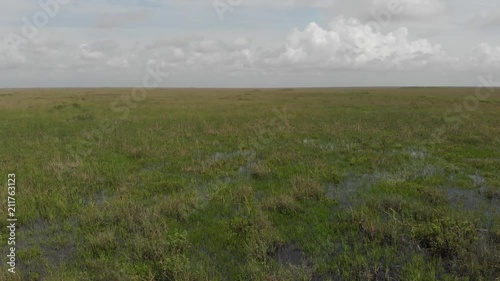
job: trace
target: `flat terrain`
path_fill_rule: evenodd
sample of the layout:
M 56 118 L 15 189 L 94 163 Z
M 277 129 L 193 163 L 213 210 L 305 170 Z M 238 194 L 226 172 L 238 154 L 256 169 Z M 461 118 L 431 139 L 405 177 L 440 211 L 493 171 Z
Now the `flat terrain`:
M 144 93 L 123 89 L 37 89 L 0 91 L 0 177 L 4 187 L 0 199 L 1 256 L 0 280 L 463 280 L 499 280 L 500 266 L 500 89 L 482 89 L 478 96 L 474 88 L 341 88 L 337 89 L 149 89 Z M 16 204 L 16 274 L 7 273 L 7 176 L 15 172 L 17 181 Z

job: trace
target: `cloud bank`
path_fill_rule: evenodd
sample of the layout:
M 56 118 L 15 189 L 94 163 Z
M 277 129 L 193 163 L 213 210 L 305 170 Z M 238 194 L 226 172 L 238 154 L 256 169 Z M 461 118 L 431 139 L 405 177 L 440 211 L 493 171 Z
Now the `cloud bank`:
M 453 3 L 446 0 L 382 0 L 326 1 L 278 0 L 271 3 L 262 0 L 242 1 L 230 11 L 241 18 L 236 23 L 219 21 L 210 4 L 199 0 L 181 1 L 126 1 L 120 4 L 99 3 L 94 6 L 91 1 L 68 4 L 66 13 L 50 19 L 48 26 L 40 29 L 40 34 L 31 40 L 23 40 L 14 45 L 5 40 L 0 40 L 0 84 L 8 86 L 15 80 L 17 85 L 23 85 L 23 79 L 50 77 L 52 82 L 66 87 L 83 76 L 90 84 L 97 76 L 99 81 L 107 79 L 109 84 L 118 86 L 151 65 L 161 65 L 184 75 L 186 81 L 190 81 L 197 87 L 201 76 L 240 77 L 238 81 L 245 81 L 251 75 L 260 75 L 258 81 L 274 81 L 283 75 L 297 75 L 314 87 L 318 76 L 342 74 L 355 78 L 356 73 L 375 73 L 389 77 L 395 73 L 406 75 L 405 82 L 422 81 L 444 75 L 456 75 L 455 81 L 462 82 L 464 75 L 472 76 L 477 73 L 494 72 L 500 70 L 500 41 L 490 40 L 494 36 L 473 38 L 477 34 L 468 34 L 473 40 L 464 41 L 460 34 L 442 33 L 445 29 L 453 31 L 453 25 L 436 27 L 433 33 L 428 27 L 451 14 Z M 293 12 L 298 19 L 312 18 L 300 25 L 285 27 L 276 23 L 284 14 L 262 14 L 270 30 L 252 30 L 245 22 L 244 12 L 265 10 Z M 184 25 L 175 18 L 170 20 L 155 12 L 168 8 L 179 9 L 197 4 L 198 12 L 210 12 L 209 19 L 198 20 L 194 17 Z M 491 10 L 486 12 L 471 12 L 469 18 L 462 20 L 472 27 L 496 28 L 498 11 Z M 31 15 L 36 5 L 21 2 L 14 11 Z M 10 16 L 3 24 L 0 20 L 0 31 L 8 37 L 12 30 L 8 28 L 13 20 Z M 259 40 L 254 34 L 270 34 L 267 40 Z M 170 31 L 177 25 L 183 26 L 175 34 Z M 12 32 L 19 34 L 23 27 L 18 27 Z M 72 74 L 72 80 L 62 78 Z M 434 34 L 428 38 L 421 34 Z M 313 12 L 328 12 L 315 15 Z M 254 14 L 251 20 L 259 19 Z M 124 80 L 113 80 L 119 76 Z

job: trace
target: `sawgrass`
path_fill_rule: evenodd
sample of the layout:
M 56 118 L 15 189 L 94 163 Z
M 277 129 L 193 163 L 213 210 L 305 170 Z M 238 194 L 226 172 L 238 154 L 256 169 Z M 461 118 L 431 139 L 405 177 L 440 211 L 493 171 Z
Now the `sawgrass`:
M 148 89 L 144 100 L 131 95 L 131 89 L 8 89 L 0 91 L 0 173 L 6 182 L 8 172 L 17 174 L 17 275 L 7 273 L 6 254 L 1 254 L 1 280 L 435 280 L 494 280 L 500 276 L 500 125 L 500 89 L 468 111 L 463 105 L 474 96 L 475 88 L 342 88 L 337 89 Z M 0 216 L 6 218 L 6 194 L 0 197 Z M 1 253 L 7 253 L 7 240 L 2 238 Z M 462 112 L 452 113 L 457 104 L 462 106 Z M 8 222 L 0 220 L 0 227 L 5 230 Z

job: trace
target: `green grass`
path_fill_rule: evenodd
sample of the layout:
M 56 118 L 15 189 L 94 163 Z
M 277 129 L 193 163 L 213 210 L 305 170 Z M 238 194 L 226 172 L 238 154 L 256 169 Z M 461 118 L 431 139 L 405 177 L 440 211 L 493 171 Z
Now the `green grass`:
M 130 89 L 40 89 L 0 91 L 0 176 L 6 184 L 8 173 L 17 173 L 17 274 L 8 273 L 6 262 L 7 244 L 6 193 L 0 197 L 0 226 L 2 230 L 1 280 L 499 280 L 500 265 L 500 88 L 473 111 L 451 112 L 476 92 L 471 88 L 346 88 L 331 89 L 149 89 L 146 100 L 134 101 Z

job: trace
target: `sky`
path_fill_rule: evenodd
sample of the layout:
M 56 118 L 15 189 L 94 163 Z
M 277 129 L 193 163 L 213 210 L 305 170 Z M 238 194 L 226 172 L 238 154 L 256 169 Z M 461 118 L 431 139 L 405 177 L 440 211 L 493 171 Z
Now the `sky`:
M 329 0 L 109 0 L 0 0 L 0 88 L 55 87 L 130 87 L 145 86 L 144 77 L 153 72 L 162 77 L 154 87 L 306 87 L 429 86 L 477 86 L 481 77 L 488 76 L 500 86 L 500 3 L 496 0 Z

